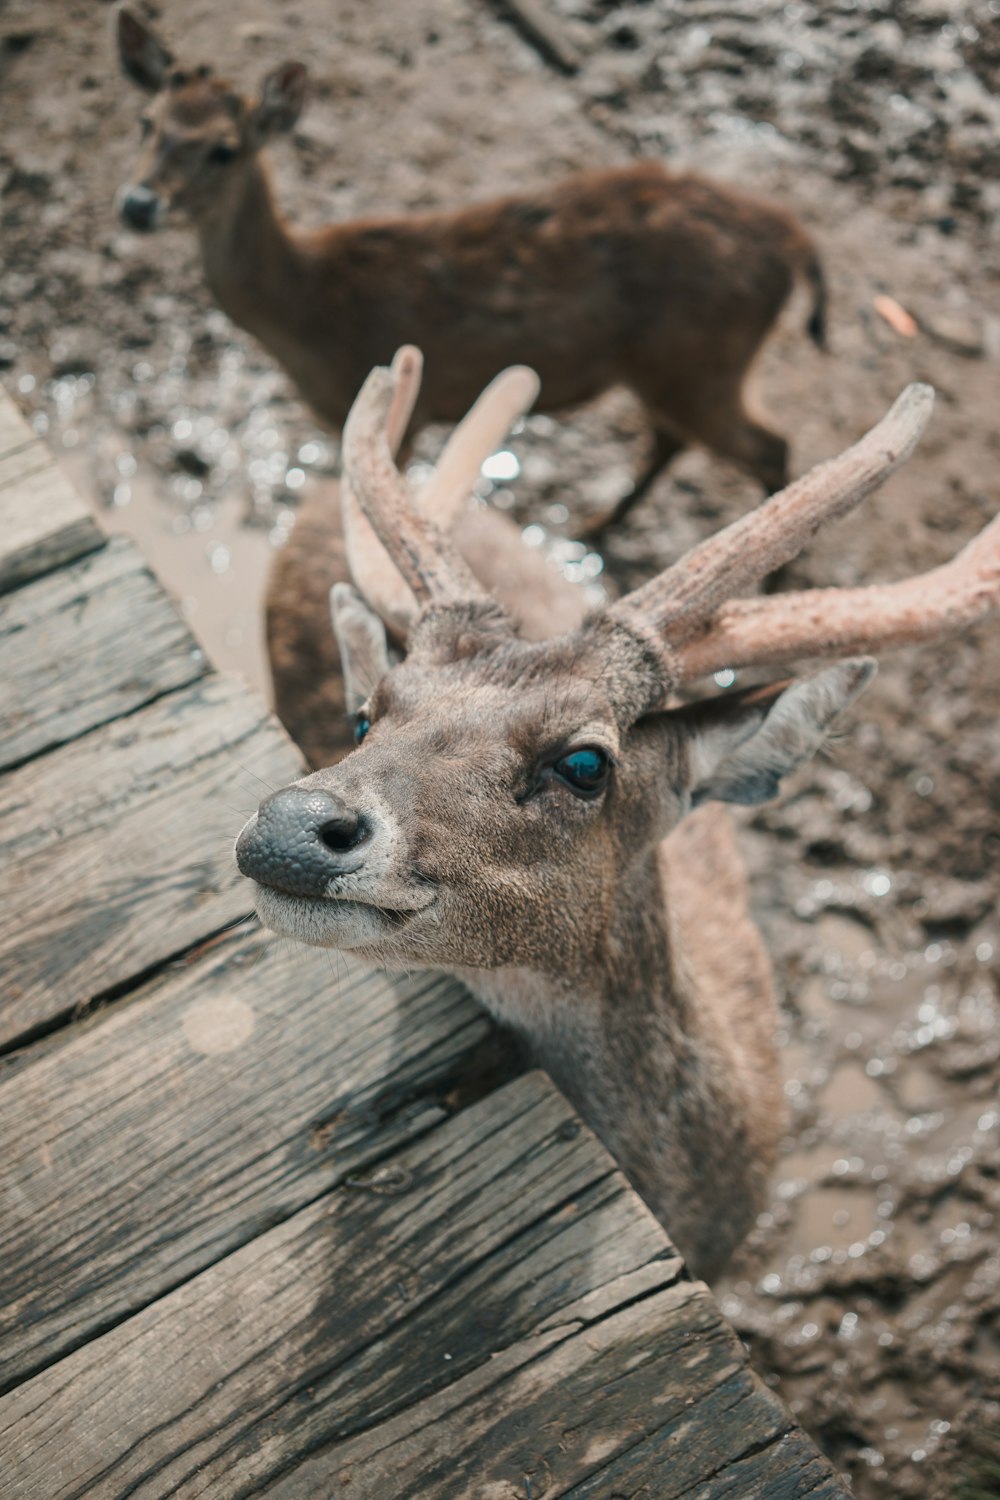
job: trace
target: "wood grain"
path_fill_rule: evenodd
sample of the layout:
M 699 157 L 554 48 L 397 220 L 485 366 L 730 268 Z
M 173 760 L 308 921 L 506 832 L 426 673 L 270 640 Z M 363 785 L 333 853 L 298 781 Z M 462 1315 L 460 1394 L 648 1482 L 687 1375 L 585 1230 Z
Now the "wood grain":
M 172 1288 L 345 1178 L 436 1115 L 431 1107 L 488 1032 L 486 1018 L 454 982 L 429 977 L 396 983 L 325 952 L 294 947 L 255 930 L 229 936 L 102 1017 L 77 1027 L 61 1047 L 22 1069 L 0 1089 L 4 1150 L 0 1163 L 0 1261 L 6 1267 L 0 1319 L 1 1382 L 6 1387 Z
M 104 538 L 92 513 L 57 466 L 45 445 L 37 438 L 8 397 L 0 391 L 0 593 L 101 546 Z
M 256 697 L 234 680 L 212 678 L 166 697 L 6 775 L 0 817 L 0 901 L 6 918 L 0 932 L 0 970 L 11 977 L 0 997 L 0 1045 L 12 1043 L 34 1029 L 62 1017 L 245 914 L 252 905 L 248 884 L 236 873 L 231 840 L 266 792 L 302 773 L 298 755 Z
M 503 1089 L 389 1160 L 402 1191 L 388 1194 L 346 1184 L 7 1396 L 0 1404 L 0 1449 L 16 1461 L 0 1479 L 0 1494 L 177 1495 L 243 1493 L 335 1433 L 358 1430 L 487 1361 L 498 1346 L 552 1316 L 559 1325 L 566 1309 L 637 1268 L 655 1262 L 657 1284 L 673 1282 L 680 1268 L 673 1255 L 658 1263 L 666 1241 L 647 1213 L 612 1178 L 612 1164 L 545 1079 L 534 1075 Z M 592 1213 L 599 1217 L 592 1236 L 577 1237 Z
M 736 1339 L 723 1323 L 707 1288 L 689 1283 L 644 1290 L 631 1275 L 611 1285 L 599 1318 L 579 1317 L 513 1344 L 446 1390 L 412 1406 L 388 1422 L 305 1460 L 298 1468 L 256 1491 L 272 1500 L 309 1500 L 334 1493 L 348 1500 L 463 1500 L 472 1496 L 501 1500 L 571 1496 L 595 1500 L 638 1495 L 654 1500 L 803 1500 L 848 1500 L 848 1492 L 776 1399 L 761 1390 Z
M 0 389 L 0 461 L 7 459 L 10 455 L 23 449 L 30 445 L 39 444 L 40 440 L 25 418 L 16 404 L 4 391 Z
M 843 1496 L 814 1452 L 808 1473 L 798 1455 L 788 1484 L 780 1446 L 791 1419 L 755 1386 L 739 1342 L 726 1327 L 705 1287 L 680 1279 L 681 1267 L 661 1230 L 546 1079 L 529 1074 L 424 1136 L 382 1163 L 383 1180 L 397 1191 L 343 1185 L 0 1400 L 0 1446 L 10 1459 L 0 1478 L 0 1497 L 45 1494 L 47 1500 L 262 1495 L 298 1500 L 326 1495 L 520 1497 L 565 1494 L 655 1439 L 649 1472 L 704 1482 L 706 1500 L 728 1492 L 711 1487 L 717 1472 L 773 1448 L 768 1497 Z M 687 1445 L 708 1401 L 703 1442 Z M 658 1496 L 689 1492 L 674 1479 Z
M 205 657 L 132 543 L 118 538 L 83 559 L 0 598 L 0 658 L 3 662 L 3 693 L 0 702 L 0 770 L 134 710 L 159 695 L 192 682 L 208 670 Z

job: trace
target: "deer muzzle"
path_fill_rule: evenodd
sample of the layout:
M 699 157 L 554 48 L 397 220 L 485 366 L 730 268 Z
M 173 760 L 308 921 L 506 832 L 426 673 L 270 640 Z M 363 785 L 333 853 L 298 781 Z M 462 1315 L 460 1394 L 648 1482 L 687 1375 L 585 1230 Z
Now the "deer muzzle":
M 140 185 L 127 187 L 122 193 L 119 206 L 122 218 L 129 227 L 140 232 L 150 232 L 157 227 L 162 211 L 162 202 L 160 196 L 150 188 Z
M 292 897 L 325 897 L 334 882 L 362 871 L 367 861 L 372 832 L 371 821 L 330 792 L 320 788 L 291 785 L 276 792 L 261 802 L 257 815 L 245 826 L 236 843 L 236 861 L 241 873 L 260 884 Z

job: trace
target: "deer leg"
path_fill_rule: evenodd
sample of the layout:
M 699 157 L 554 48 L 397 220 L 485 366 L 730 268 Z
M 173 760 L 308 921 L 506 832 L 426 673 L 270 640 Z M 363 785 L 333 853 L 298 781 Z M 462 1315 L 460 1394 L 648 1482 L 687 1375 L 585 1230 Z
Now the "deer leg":
M 703 415 L 696 426 L 692 425 L 692 434 L 714 453 L 729 460 L 760 483 L 767 495 L 786 487 L 788 480 L 788 444 L 782 436 L 750 417 L 740 403 L 730 407 L 715 409 L 707 420 Z
M 610 530 L 623 522 L 635 505 L 644 499 L 663 470 L 678 453 L 687 445 L 685 439 L 675 430 L 664 425 L 657 418 L 653 433 L 653 445 L 647 462 L 634 483 L 610 513 L 595 518 L 578 529 L 579 535 L 595 541 L 601 538 Z

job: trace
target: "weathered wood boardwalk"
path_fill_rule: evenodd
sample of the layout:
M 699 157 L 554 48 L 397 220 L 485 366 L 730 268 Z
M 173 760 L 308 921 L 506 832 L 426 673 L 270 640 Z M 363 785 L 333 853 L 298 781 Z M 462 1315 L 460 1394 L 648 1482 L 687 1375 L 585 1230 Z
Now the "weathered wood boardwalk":
M 454 1087 L 488 1030 L 478 1010 L 452 982 L 369 976 L 337 957 L 268 940 L 245 916 L 248 892 L 232 866 L 231 840 L 260 791 L 298 774 L 298 756 L 253 694 L 214 673 L 131 544 L 108 541 L 10 405 L 0 405 L 0 877 L 3 919 L 0 938 L 0 1492 L 4 1500 L 190 1497 L 428 1497 L 753 1500 L 833 1500 L 847 1492 L 783 1408 L 758 1385 L 707 1289 L 688 1278 L 669 1241 L 559 1094 L 541 1074 L 518 1077 L 455 1112 Z

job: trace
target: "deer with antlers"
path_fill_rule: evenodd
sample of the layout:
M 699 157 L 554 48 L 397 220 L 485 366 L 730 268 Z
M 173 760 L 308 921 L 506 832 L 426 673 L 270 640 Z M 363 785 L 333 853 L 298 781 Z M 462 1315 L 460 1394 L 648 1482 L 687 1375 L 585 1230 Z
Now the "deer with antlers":
M 627 385 L 643 403 L 653 435 L 652 456 L 635 485 L 599 528 L 621 519 L 675 454 L 692 442 L 703 445 L 746 471 L 770 493 L 787 481 L 787 442 L 748 408 L 746 375 L 800 275 L 812 286 L 811 337 L 824 344 L 826 291 L 815 244 L 786 210 L 691 173 L 673 174 L 655 162 L 578 175 L 544 192 L 504 198 L 454 212 L 364 219 L 305 231 L 291 226 L 276 206 L 262 147 L 293 128 L 304 104 L 307 76 L 302 63 L 287 63 L 266 75 L 258 98 L 245 97 L 207 66 L 178 67 L 168 49 L 136 13 L 124 5 L 116 13 L 120 62 L 129 79 L 153 97 L 142 119 L 147 145 L 119 204 L 127 225 L 148 232 L 173 215 L 195 225 L 208 287 L 226 315 L 253 335 L 286 370 L 319 417 L 339 429 L 366 374 L 404 342 L 418 343 L 426 355 L 426 377 L 410 417 L 410 435 L 430 421 L 455 422 L 496 372 L 515 362 L 529 363 L 541 375 L 540 410 L 560 410 L 594 398 L 615 385 Z
M 775 1002 L 766 954 L 747 910 L 745 882 L 724 803 L 759 804 L 816 752 L 831 724 L 875 672 L 869 658 L 841 660 L 816 675 L 678 706 L 676 690 L 725 666 L 783 663 L 927 641 L 976 621 L 1000 603 L 1000 517 L 949 564 L 921 577 L 885 586 L 739 598 L 799 551 L 822 524 L 850 511 L 910 454 L 931 412 L 932 391 L 912 385 L 868 436 L 692 551 L 659 577 L 600 611 L 587 614 L 571 585 L 551 586 L 551 631 L 528 640 L 518 617 L 526 609 L 534 635 L 543 634 L 530 588 L 503 603 L 486 591 L 454 543 L 449 523 L 497 426 L 533 397 L 531 372 L 515 370 L 494 384 L 446 449 L 436 473 L 418 496 L 392 458 L 419 390 L 420 356 L 404 348 L 391 368 L 371 373 L 345 426 L 342 496 L 347 553 L 355 585 L 337 583 L 330 599 L 358 746 L 345 760 L 266 797 L 236 842 L 238 868 L 255 882 L 259 917 L 279 934 L 348 951 L 377 966 L 442 970 L 458 975 L 497 1018 L 515 1029 L 617 1158 L 699 1275 L 715 1276 L 752 1222 L 785 1119 L 774 1039 Z M 390 666 L 385 627 L 407 644 L 404 660 Z

